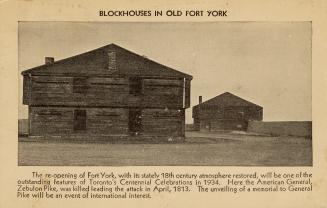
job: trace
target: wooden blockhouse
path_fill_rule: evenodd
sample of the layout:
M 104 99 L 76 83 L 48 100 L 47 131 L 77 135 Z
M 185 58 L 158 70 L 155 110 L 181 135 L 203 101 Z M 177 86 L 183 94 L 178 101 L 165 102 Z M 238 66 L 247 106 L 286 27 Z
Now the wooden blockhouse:
M 192 112 L 192 116 L 194 120 L 194 130 L 206 131 L 227 130 L 247 130 L 248 122 L 250 120 L 262 121 L 263 117 L 263 107 L 250 102 L 228 92 L 226 92 L 211 99 L 202 103 L 202 96 L 199 97 L 199 104 L 193 107 Z
M 178 71 L 143 57 L 114 44 L 111 44 L 94 50 L 62 60 L 56 61 L 51 57 L 47 57 L 44 65 L 23 71 L 23 104 L 28 105 L 29 131 L 29 136 L 53 136 L 70 139 L 79 138 L 95 138 L 99 137 L 106 140 L 117 139 L 150 139 L 156 141 L 178 141 L 183 140 L 185 133 L 185 109 L 190 106 L 190 87 L 192 76 Z

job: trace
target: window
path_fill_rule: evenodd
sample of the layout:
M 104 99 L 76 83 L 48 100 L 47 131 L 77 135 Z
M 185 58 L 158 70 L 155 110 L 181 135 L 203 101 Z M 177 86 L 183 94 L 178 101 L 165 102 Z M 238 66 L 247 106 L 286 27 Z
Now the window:
M 129 78 L 129 94 L 138 95 L 140 95 L 142 92 L 142 79 L 138 77 L 131 77 L 133 78 Z
M 75 77 L 73 80 L 73 93 L 86 94 L 87 90 L 87 78 L 83 77 Z
M 74 110 L 74 131 L 86 130 L 86 110 Z

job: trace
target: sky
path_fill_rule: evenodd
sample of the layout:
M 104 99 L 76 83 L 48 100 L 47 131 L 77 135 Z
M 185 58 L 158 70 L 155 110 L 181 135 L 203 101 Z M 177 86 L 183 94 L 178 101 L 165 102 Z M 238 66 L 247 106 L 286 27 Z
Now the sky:
M 22 80 L 21 71 L 44 64 L 44 57 L 49 56 L 59 60 L 88 51 L 113 43 L 157 62 L 193 76 L 191 84 L 191 107 L 186 111 L 186 123 L 192 123 L 192 106 L 198 105 L 198 97 L 201 95 L 205 101 L 225 92 L 229 92 L 264 107 L 264 121 L 299 121 L 312 120 L 311 115 L 312 102 L 311 93 L 311 22 L 169 22 L 147 22 L 141 23 L 111 22 L 19 22 L 19 58 L 19 118 L 28 118 L 28 107 L 22 104 Z

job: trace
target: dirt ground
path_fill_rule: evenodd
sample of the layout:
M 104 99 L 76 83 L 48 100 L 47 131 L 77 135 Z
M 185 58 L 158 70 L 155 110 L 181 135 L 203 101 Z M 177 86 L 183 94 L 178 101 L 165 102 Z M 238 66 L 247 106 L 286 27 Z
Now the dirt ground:
M 194 132 L 186 132 L 186 139 L 185 143 L 173 144 L 123 144 L 101 143 L 69 142 L 27 142 L 28 138 L 19 142 L 18 161 L 18 165 L 31 166 L 29 165 L 38 166 L 312 166 L 312 140 L 300 137 L 278 137 L 251 135 L 239 132 L 230 133 Z

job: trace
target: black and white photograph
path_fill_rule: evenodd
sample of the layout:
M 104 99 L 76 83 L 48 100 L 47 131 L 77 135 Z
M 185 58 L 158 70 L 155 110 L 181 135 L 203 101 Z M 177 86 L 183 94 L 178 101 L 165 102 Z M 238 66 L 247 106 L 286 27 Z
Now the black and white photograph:
M 312 21 L 188 22 L 99 22 L 21 21 L 18 25 L 18 151 L 18 166 L 264 166 L 313 166 L 312 136 Z

